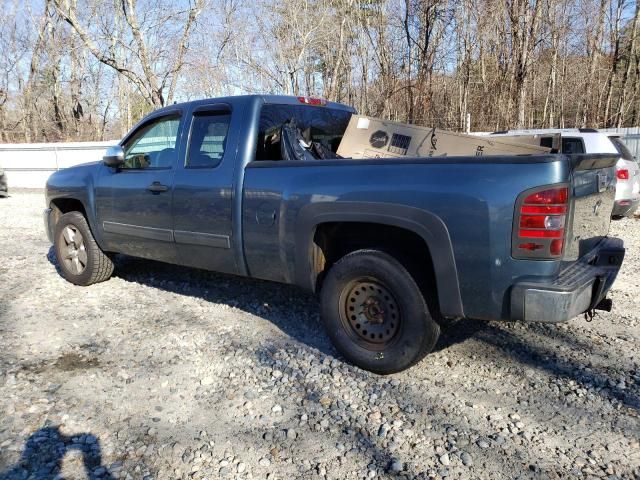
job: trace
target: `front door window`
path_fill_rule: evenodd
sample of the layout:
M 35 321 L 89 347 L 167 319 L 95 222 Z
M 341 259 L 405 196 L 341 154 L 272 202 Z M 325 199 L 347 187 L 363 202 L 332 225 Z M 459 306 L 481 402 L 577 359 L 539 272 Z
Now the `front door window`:
M 173 167 L 177 153 L 176 145 L 180 120 L 180 116 L 169 116 L 157 119 L 140 128 L 124 145 L 125 159 L 122 169 L 160 169 Z

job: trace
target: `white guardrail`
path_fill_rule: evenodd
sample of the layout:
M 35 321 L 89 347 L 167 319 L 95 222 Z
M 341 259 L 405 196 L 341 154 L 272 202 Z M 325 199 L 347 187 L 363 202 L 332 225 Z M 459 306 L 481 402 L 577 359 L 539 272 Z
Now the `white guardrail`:
M 113 141 L 91 142 L 47 143 L 19 144 L 0 144 L 0 170 L 4 171 L 7 178 L 7 183 L 10 190 L 14 188 L 44 188 L 49 175 L 58 170 L 84 163 L 101 160 L 107 148 L 118 143 L 118 139 Z

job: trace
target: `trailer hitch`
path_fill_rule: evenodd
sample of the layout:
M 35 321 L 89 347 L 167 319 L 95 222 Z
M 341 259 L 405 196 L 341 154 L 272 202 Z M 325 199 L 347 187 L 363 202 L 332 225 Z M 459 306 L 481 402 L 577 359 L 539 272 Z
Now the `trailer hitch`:
M 593 308 L 596 310 L 600 310 L 608 312 L 611 312 L 613 303 L 611 299 L 605 298 L 604 298 Z
M 597 314 L 596 310 L 600 310 L 608 312 L 611 312 L 612 308 L 612 303 L 613 303 L 611 299 L 604 298 L 598 303 L 584 313 L 584 317 L 587 322 L 591 322 Z

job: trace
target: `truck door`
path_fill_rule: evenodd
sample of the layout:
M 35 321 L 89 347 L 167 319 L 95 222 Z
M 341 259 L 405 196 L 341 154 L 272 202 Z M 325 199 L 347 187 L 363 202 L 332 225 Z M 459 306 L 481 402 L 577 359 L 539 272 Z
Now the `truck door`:
M 107 250 L 170 262 L 175 262 L 175 245 L 173 241 L 171 209 L 172 186 L 178 155 L 181 114 L 178 110 L 161 113 L 148 119 L 125 138 L 122 144 L 125 154 L 125 163 L 118 169 L 103 167 L 95 188 L 96 196 L 97 216 Z
M 186 126 L 188 134 L 183 160 L 177 168 L 174 182 L 173 205 L 172 209 L 174 236 L 180 264 L 229 273 L 238 273 L 234 255 L 232 236 L 232 213 L 234 194 L 234 184 L 233 179 L 238 136 L 242 125 L 232 125 L 232 108 L 226 104 L 213 104 L 197 107 L 191 114 Z M 237 123 L 243 119 L 237 114 L 234 119 Z

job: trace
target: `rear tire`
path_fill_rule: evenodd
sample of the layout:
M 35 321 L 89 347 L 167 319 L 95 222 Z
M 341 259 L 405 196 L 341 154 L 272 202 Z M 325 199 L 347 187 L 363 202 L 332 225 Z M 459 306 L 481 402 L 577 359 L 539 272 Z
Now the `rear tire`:
M 358 250 L 345 256 L 331 267 L 323 283 L 321 294 L 321 308 L 323 321 L 329 336 L 340 353 L 350 362 L 364 369 L 381 374 L 389 374 L 407 369 L 425 357 L 434 348 L 440 332 L 439 325 L 433 320 L 421 291 L 414 279 L 404 266 L 392 256 L 379 250 Z
M 54 248 L 62 276 L 68 281 L 77 285 L 86 286 L 104 281 L 110 278 L 114 269 L 114 263 L 98 246 L 92 234 L 88 224 L 82 213 L 73 211 L 62 215 L 56 224 L 54 236 Z

